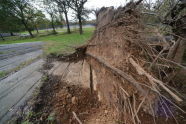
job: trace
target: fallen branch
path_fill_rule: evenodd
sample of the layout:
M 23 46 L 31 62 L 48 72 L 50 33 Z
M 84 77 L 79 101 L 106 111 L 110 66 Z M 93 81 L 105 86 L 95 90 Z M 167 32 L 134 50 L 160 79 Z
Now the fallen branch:
M 99 63 L 106 67 L 107 68 L 113 73 L 118 75 L 123 78 L 129 82 L 139 90 L 142 94 L 143 95 L 147 94 L 146 93 L 146 92 L 139 84 L 133 77 L 118 69 L 112 66 L 108 63 L 100 58 L 97 57 L 89 53 L 86 53 L 86 55 L 94 59 Z

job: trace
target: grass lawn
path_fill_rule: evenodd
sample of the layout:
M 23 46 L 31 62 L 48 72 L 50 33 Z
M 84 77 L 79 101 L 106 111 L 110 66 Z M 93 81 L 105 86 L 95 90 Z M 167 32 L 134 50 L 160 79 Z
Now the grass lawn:
M 51 32 L 52 32 L 52 28 L 51 30 L 43 29 L 44 30 L 39 30 L 39 34 L 45 34 Z M 55 30 L 58 32 L 66 32 L 66 29 L 62 28 L 56 28 Z M 28 34 L 28 31 L 23 31 L 25 32 L 19 32 L 22 34 Z M 31 32 L 35 35 L 37 34 L 37 31 L 35 30 Z M 73 30 L 75 29 L 70 29 Z
M 34 38 L 23 39 L 19 40 L 14 40 L 0 41 L 0 44 L 8 44 L 17 43 L 30 42 L 41 41 L 45 42 L 44 49 L 45 54 L 49 54 L 51 53 L 58 54 L 66 52 L 70 52 L 74 49 L 68 46 L 75 46 L 84 44 L 92 35 L 94 30 L 94 28 L 84 28 L 84 33 L 85 34 L 81 35 L 77 32 L 73 32 L 72 34 L 60 33 L 56 34 L 56 35 L 38 36 Z

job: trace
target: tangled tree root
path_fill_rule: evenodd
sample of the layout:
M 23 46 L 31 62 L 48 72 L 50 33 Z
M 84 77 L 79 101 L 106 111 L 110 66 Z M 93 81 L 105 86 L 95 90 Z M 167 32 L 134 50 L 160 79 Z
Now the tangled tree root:
M 164 82 L 166 82 L 166 74 L 173 71 L 180 65 L 166 59 L 167 54 L 168 53 L 164 51 L 169 51 L 170 47 L 168 43 L 164 43 L 160 48 L 160 50 L 150 42 L 146 38 L 143 24 L 140 19 L 140 13 L 136 9 L 136 5 L 140 3 L 130 3 L 124 7 L 116 10 L 112 7 L 108 8 L 102 8 L 97 15 L 97 27 L 92 39 L 88 42 L 87 46 L 79 47 L 75 53 L 69 56 L 61 57 L 64 61 L 76 62 L 81 60 L 85 60 L 89 63 L 90 67 L 90 85 L 93 90 L 94 80 L 97 79 L 96 90 L 98 90 L 101 101 L 105 102 L 116 108 L 120 116 L 127 124 L 132 123 L 136 124 L 141 122 L 139 115 L 140 111 L 142 111 L 156 117 L 163 113 L 168 119 L 170 114 L 174 119 L 174 115 L 172 111 L 171 106 L 175 106 L 183 112 L 185 112 L 175 104 L 172 99 L 178 103 L 183 101 L 181 97 L 176 93 L 171 90 Z M 162 37 L 158 33 L 158 36 Z

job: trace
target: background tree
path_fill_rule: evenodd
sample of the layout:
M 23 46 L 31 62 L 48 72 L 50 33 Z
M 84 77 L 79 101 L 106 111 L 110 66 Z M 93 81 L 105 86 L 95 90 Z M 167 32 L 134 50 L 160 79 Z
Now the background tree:
M 58 6 L 59 19 L 60 24 L 61 23 L 60 27 L 63 28 L 63 25 L 67 23 L 66 22 L 64 18 L 63 19 L 63 14 L 60 10 Z
M 57 3 L 59 10 L 60 13 L 64 13 L 67 27 L 67 33 L 71 34 L 69 33 L 71 33 L 70 28 L 68 16 L 68 12 L 69 8 L 68 4 L 68 0 L 53 0 Z
M 0 1 L 0 32 L 6 33 L 9 32 L 12 36 L 13 34 L 13 32 L 17 32 L 23 30 L 23 27 L 21 23 L 21 20 L 15 16 L 12 16 L 9 11 L 8 7 L 10 7 L 12 6 L 8 3 L 11 1 L 4 0 L 2 1 Z M 3 37 L 2 34 L 1 37 Z
M 40 24 L 41 26 L 45 21 L 46 20 L 45 16 L 42 12 L 41 10 L 36 10 L 35 15 L 34 13 L 34 18 L 32 20 L 33 24 L 32 22 L 34 28 L 36 29 L 37 33 L 39 33 L 39 29 L 38 29 Z
M 69 0 L 68 3 L 69 7 L 75 11 L 77 19 L 78 19 L 79 26 L 79 30 L 80 34 L 83 34 L 82 23 L 82 16 L 83 16 L 86 9 L 84 8 L 84 4 L 88 1 L 86 0 Z
M 45 11 L 49 14 L 51 20 L 51 24 L 53 31 L 53 33 L 57 33 L 55 29 L 55 23 L 54 25 L 55 21 L 57 12 L 57 5 L 51 0 L 44 0 L 43 3 Z
M 21 21 L 25 28 L 29 33 L 31 37 L 33 37 L 32 30 L 32 23 L 31 21 L 34 17 L 35 8 L 32 5 L 30 0 L 6 0 L 4 1 L 8 1 L 8 12 L 13 16 L 17 17 Z

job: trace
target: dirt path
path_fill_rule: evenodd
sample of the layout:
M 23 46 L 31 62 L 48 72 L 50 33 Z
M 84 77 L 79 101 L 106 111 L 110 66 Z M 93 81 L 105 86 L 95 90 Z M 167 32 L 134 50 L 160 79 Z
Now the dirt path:
M 1 78 L 0 83 L 0 123 L 6 123 L 6 119 L 7 120 L 13 115 L 20 105 L 23 105 L 26 100 L 31 96 L 34 90 L 40 82 L 42 75 L 43 74 L 39 71 L 44 61 L 40 58 L 37 58 L 42 55 L 42 42 L 35 42 L 33 43 L 23 43 L 19 44 L 3 45 L 0 46 L 0 53 L 1 51 L 0 58 L 0 71 L 10 71 L 21 67 L 21 63 L 22 64 L 29 61 L 29 65 L 12 74 L 7 77 Z M 34 60 L 33 62 L 31 61 Z

